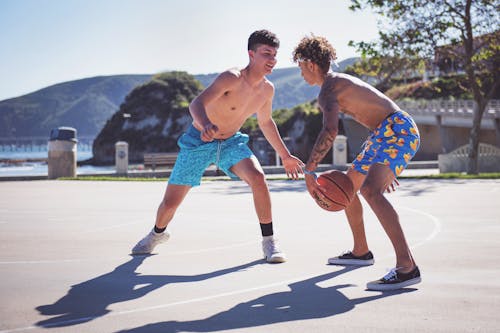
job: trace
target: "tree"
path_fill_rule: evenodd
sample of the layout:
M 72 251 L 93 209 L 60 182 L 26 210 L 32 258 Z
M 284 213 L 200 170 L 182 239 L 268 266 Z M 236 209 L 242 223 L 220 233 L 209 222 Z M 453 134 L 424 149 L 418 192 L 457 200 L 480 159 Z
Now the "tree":
M 473 116 L 473 123 L 470 134 L 469 143 L 469 150 L 467 174 L 478 174 L 478 155 L 479 135 L 482 118 L 487 105 L 500 84 L 499 66 L 500 62 L 500 6 L 497 0 L 396 0 L 392 1 L 374 0 L 351 0 L 350 8 L 354 11 L 361 10 L 370 7 L 375 13 L 380 15 L 379 26 L 379 39 L 374 42 L 363 42 L 355 44 L 361 52 L 372 52 L 379 56 L 419 58 L 433 58 L 437 49 L 445 50 L 464 68 L 473 97 L 476 103 Z
M 101 165 L 114 163 L 115 145 L 116 141 L 125 141 L 129 143 L 129 160 L 133 162 L 142 162 L 144 152 L 177 152 L 177 139 L 191 122 L 192 120 L 189 114 L 189 102 L 195 98 L 202 90 L 201 83 L 191 75 L 185 72 L 174 71 L 157 74 L 149 81 L 134 88 L 126 97 L 124 102 L 116 113 L 109 119 L 93 142 L 93 155 L 92 164 Z
M 364 76 L 375 81 L 375 84 L 377 88 L 383 91 L 389 88 L 391 81 L 395 78 L 404 75 L 403 79 L 408 77 L 408 72 L 413 77 L 415 72 L 421 74 L 425 60 L 417 58 L 400 57 L 384 56 L 375 51 L 370 51 L 370 53 L 363 53 L 361 59 L 345 69 L 345 73 L 352 74 L 358 76 Z M 352 41 L 349 45 L 355 45 Z

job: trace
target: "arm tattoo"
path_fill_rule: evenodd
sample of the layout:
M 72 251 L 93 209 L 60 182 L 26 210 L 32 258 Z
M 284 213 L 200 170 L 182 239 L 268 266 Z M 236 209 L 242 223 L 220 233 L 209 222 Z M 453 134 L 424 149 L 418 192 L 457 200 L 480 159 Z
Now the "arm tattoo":
M 315 143 L 311 154 L 307 163 L 309 165 L 314 166 L 314 170 L 316 168 L 325 156 L 327 152 L 331 149 L 335 136 L 331 134 L 326 131 L 322 130 L 318 136 Z

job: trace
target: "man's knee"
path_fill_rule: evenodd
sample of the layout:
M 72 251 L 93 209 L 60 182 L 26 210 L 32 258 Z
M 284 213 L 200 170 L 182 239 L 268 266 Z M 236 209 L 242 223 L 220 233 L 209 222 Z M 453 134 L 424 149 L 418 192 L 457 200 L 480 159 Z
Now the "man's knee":
M 265 175 L 263 172 L 257 169 L 255 169 L 246 173 L 245 178 L 244 180 L 251 186 L 259 186 L 264 185 L 266 184 Z
M 360 194 L 369 202 L 372 199 L 380 195 L 381 195 L 381 193 L 379 189 L 374 186 L 369 182 L 364 181 L 366 182 L 361 186 L 360 190 Z
M 236 175 L 242 180 L 252 187 L 252 188 L 257 186 L 266 184 L 265 176 L 264 172 L 257 159 L 253 156 L 242 160 L 229 170 Z

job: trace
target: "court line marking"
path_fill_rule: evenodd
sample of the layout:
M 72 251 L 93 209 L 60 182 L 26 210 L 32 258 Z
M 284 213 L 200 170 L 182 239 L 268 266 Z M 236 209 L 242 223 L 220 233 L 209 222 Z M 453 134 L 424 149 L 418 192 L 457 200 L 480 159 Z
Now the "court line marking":
M 97 258 L 83 258 L 81 259 L 67 259 L 45 260 L 38 260 L 4 261 L 0 261 L 0 265 L 25 264 L 47 264 L 70 263 L 91 262 L 95 262 Z M 168 252 L 170 256 L 174 255 L 178 255 L 195 254 L 216 251 L 225 250 L 234 248 L 243 247 L 256 244 L 258 241 L 248 241 L 230 245 L 207 248 L 195 250 L 178 251 Z M 110 258 L 100 258 L 100 261 L 104 261 L 117 260 L 123 259 L 125 257 L 112 257 Z
M 420 241 L 412 245 L 409 245 L 410 249 L 412 250 L 421 246 L 435 238 L 442 230 L 442 223 L 438 218 L 433 215 L 417 209 L 402 206 L 398 206 L 398 208 L 410 211 L 414 213 L 420 214 L 430 219 L 433 223 L 433 231 L 427 237 Z M 395 253 L 391 253 L 377 258 L 377 261 L 395 257 Z
M 143 224 L 143 222 L 139 222 L 141 221 L 137 222 L 132 222 L 119 224 L 105 227 L 97 228 L 90 230 L 80 232 L 83 234 L 86 234 L 96 232 L 105 231 L 132 225 L 137 224 Z
M 8 261 L 0 261 L 0 265 L 17 264 L 47 264 L 68 263 L 72 263 L 92 261 L 96 261 L 96 258 L 89 258 L 85 259 L 71 259 L 39 260 L 30 260 Z M 195 254 L 228 249 L 247 246 L 251 244 L 257 243 L 257 241 L 246 241 L 248 242 L 239 243 L 231 245 L 225 246 L 221 246 L 209 248 L 193 250 L 179 251 L 174 251 L 169 253 L 169 255 L 176 255 Z M 143 222 L 131 222 L 122 224 L 99 228 L 80 232 L 81 234 L 85 234 L 119 228 L 126 226 L 137 224 L 141 224 Z M 105 258 L 100 261 L 104 261 L 122 259 L 122 257 L 114 257 L 110 258 Z
M 81 322 L 85 322 L 102 317 L 108 317 L 139 313 L 149 311 L 167 308 L 179 305 L 183 305 L 211 300 L 223 297 L 231 296 L 285 285 L 299 281 L 312 278 L 318 275 L 318 273 L 300 277 L 276 282 L 251 288 L 236 290 L 197 298 L 169 303 L 146 307 L 114 312 L 109 313 L 103 316 L 93 316 L 77 318 L 70 320 L 58 322 L 46 325 L 36 326 L 30 326 L 0 331 L 0 333 L 8 333 L 24 331 L 39 328 L 47 328 L 63 326 L 73 324 L 77 324 Z M 433 222 L 433 231 L 424 239 L 409 247 L 413 249 L 421 246 L 435 238 L 441 230 L 442 226 L 441 221 L 433 215 L 420 210 L 404 207 L 399 207 L 425 216 Z M 382 258 L 387 258 L 391 255 L 387 255 Z
M 423 211 L 407 207 L 398 207 L 418 214 L 419 214 L 423 215 L 430 219 L 433 223 L 434 225 L 433 231 L 431 234 L 421 241 L 415 244 L 409 248 L 414 249 L 421 246 L 435 238 L 441 231 L 442 229 L 442 224 L 440 220 L 436 217 L 433 215 Z

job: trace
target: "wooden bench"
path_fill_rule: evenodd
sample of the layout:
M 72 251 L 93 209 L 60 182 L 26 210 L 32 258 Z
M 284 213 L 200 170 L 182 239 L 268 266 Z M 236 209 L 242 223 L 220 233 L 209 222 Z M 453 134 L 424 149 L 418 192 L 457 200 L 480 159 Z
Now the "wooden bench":
M 154 170 L 159 166 L 173 166 L 175 163 L 178 153 L 145 153 L 144 156 L 144 166 L 146 167 L 150 167 Z

